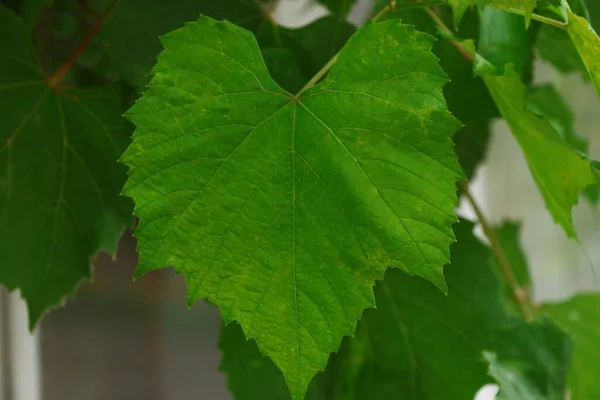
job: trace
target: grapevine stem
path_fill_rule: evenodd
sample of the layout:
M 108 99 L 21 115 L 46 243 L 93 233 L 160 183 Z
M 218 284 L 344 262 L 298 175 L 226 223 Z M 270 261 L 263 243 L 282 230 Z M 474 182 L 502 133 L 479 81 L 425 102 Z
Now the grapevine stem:
M 512 291 L 513 296 L 526 322 L 533 322 L 534 316 L 528 293 L 519 283 L 511 267 L 507 256 L 499 241 L 495 231 L 470 192 L 467 183 L 463 180 L 458 183 L 459 188 L 466 197 L 471 205 L 482 227 L 485 234 L 489 240 L 499 265 L 501 272 Z
M 538 14 L 532 13 L 531 15 L 531 19 L 536 20 L 543 23 L 554 26 L 561 29 L 567 29 L 569 24 L 554 19 L 542 16 Z M 501 10 L 518 15 L 525 16 L 525 12 L 516 8 L 512 7 L 499 7 Z
M 441 19 L 436 12 L 428 7 L 423 9 L 431 18 L 438 27 L 447 34 L 451 36 L 454 36 L 453 32 L 448 27 Z M 455 48 L 459 51 L 464 58 L 473 63 L 474 61 L 474 57 L 468 49 L 464 45 L 459 42 L 455 40 L 451 40 L 451 42 Z
M 83 40 L 75 50 L 71 54 L 68 59 L 64 62 L 54 74 L 47 78 L 47 81 L 50 87 L 54 89 L 58 88 L 65 76 L 73 65 L 101 30 L 108 17 L 114 8 L 121 0 L 112 0 L 112 1 L 100 17 L 99 21 L 90 28 Z

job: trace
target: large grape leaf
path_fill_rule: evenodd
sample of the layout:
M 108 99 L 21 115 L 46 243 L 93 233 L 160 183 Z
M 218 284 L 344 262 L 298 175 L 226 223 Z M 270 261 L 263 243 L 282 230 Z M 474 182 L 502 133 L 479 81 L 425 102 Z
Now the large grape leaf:
M 36 59 L 29 28 L 9 10 L 0 7 L 0 108 L 3 114 L 0 129 L 0 251 L 2 258 L 0 265 L 0 281 L 10 289 L 19 288 L 29 307 L 30 325 L 34 325 L 47 307 L 56 305 L 72 292 L 79 281 L 90 276 L 90 258 L 100 250 L 114 251 L 122 230 L 132 223 L 131 201 L 118 196 L 126 176 L 124 167 L 116 162 L 128 141 L 121 113 L 120 93 L 117 88 L 93 90 L 77 90 L 66 87 L 50 89 Z
M 397 271 L 389 271 L 384 281 L 378 283 L 376 289 L 377 309 L 365 311 L 353 338 L 345 338 L 340 351 L 332 356 L 325 372 L 317 375 L 310 386 L 307 399 L 312 400 L 429 399 L 459 400 L 473 398 L 476 390 L 493 379 L 487 375 L 488 366 L 483 354 L 499 359 L 494 368 L 513 368 L 516 374 L 527 378 L 532 371 L 518 366 L 528 366 L 539 360 L 528 355 L 549 354 L 551 359 L 564 362 L 562 374 L 557 374 L 555 365 L 539 366 L 537 379 L 518 381 L 513 387 L 544 391 L 546 382 L 558 388 L 565 383 L 568 358 L 562 358 L 555 351 L 569 345 L 569 340 L 552 324 L 545 325 L 546 337 L 542 336 L 528 349 L 521 348 L 538 330 L 537 324 L 532 326 L 509 316 L 504 308 L 498 276 L 490 266 L 492 255 L 489 248 L 475 238 L 472 223 L 463 221 L 454 227 L 458 242 L 451 247 L 452 262 L 446 272 L 449 289 L 447 297 L 419 278 L 407 276 Z M 246 341 L 238 325 L 231 324 L 223 328 L 220 345 L 223 355 L 221 369 L 227 373 L 228 386 L 236 399 L 289 400 L 289 395 L 282 390 L 282 378 L 269 359 L 262 357 L 253 341 Z M 519 350 L 528 356 L 519 358 Z M 510 384 L 502 381 L 501 386 Z M 526 339 L 520 339 L 521 332 Z
M 600 307 L 600 294 L 580 294 L 567 301 L 545 304 L 542 309 L 546 313 L 572 336 L 574 340 L 574 357 L 569 373 L 568 383 L 573 399 L 593 399 L 600 398 L 600 384 L 597 373 L 597 365 L 600 358 L 600 348 L 598 344 L 600 340 L 600 315 L 598 311 Z
M 523 152 L 533 176 L 543 196 L 546 206 L 556 222 L 563 228 L 569 238 L 577 238 L 570 213 L 572 208 L 578 201 L 578 196 L 587 186 L 596 183 L 595 178 L 591 172 L 589 160 L 579 152 L 573 150 L 571 146 L 555 131 L 551 123 L 530 111 L 526 105 L 527 90 L 516 73 L 512 64 L 508 64 L 503 75 L 485 75 L 484 79 L 502 115 L 509 125 Z
M 470 179 L 486 155 L 490 132 L 490 127 L 492 119 L 500 116 L 497 109 L 482 78 L 473 74 L 473 64 L 467 60 L 461 55 L 447 38 L 441 38 L 434 43 L 433 52 L 440 60 L 440 65 L 451 81 L 444 88 L 444 95 L 449 109 L 456 118 L 460 120 L 463 126 L 453 137 L 455 144 L 455 152 L 466 177 Z M 435 36 L 439 31 L 429 16 L 420 9 L 406 9 L 399 7 L 384 15 L 382 19 L 397 18 L 421 31 Z M 473 10 L 466 13 L 460 24 L 460 34 L 462 38 L 475 39 L 479 34 L 479 22 L 478 13 Z M 452 17 L 451 9 L 441 7 L 438 14 L 441 19 L 449 23 Z M 374 6 L 374 13 L 385 7 L 388 0 L 378 0 Z
M 378 283 L 376 289 L 377 309 L 365 311 L 353 338 L 346 338 L 338 354 L 333 355 L 324 373 L 317 375 L 310 387 L 307 399 L 351 400 L 400 398 L 415 399 L 471 399 L 480 387 L 491 380 L 487 375 L 487 368 L 482 352 L 490 341 L 495 326 L 505 326 L 508 322 L 502 301 L 498 279 L 489 266 L 490 250 L 473 236 L 473 223 L 464 221 L 454 227 L 457 242 L 451 246 L 452 262 L 445 272 L 449 287 L 448 297 L 419 277 L 411 277 L 398 271 L 389 271 L 384 281 Z M 258 398 L 269 400 L 291 398 L 278 388 L 282 379 L 270 361 L 260 355 L 253 341 L 245 341 L 236 323 L 223 328 L 220 344 L 223 355 L 221 369 L 228 374 L 228 386 L 237 400 L 247 400 Z M 264 388 L 268 385 L 273 391 Z
M 163 0 L 122 0 L 113 10 L 99 37 L 101 44 L 108 49 L 110 57 L 109 72 L 121 77 L 131 83 L 142 86 L 147 82 L 149 73 L 156 62 L 156 58 L 162 49 L 159 40 L 160 36 L 190 21 L 195 21 L 200 13 L 218 20 L 227 20 L 254 32 L 261 48 L 268 49 L 274 48 L 291 50 L 298 60 L 302 73 L 310 77 L 324 65 L 343 45 L 356 29 L 345 20 L 337 16 L 328 16 L 317 20 L 308 25 L 298 29 L 283 28 L 275 24 L 260 4 L 250 0 L 224 0 L 217 2 L 210 0 L 175 0 L 167 2 Z M 97 10 L 105 10 L 110 0 L 95 0 Z
M 343 335 L 351 334 L 363 309 L 373 306 L 372 286 L 389 266 L 426 278 L 445 291 L 442 269 L 449 257 L 448 246 L 455 240 L 450 227 L 456 219 L 453 210 L 456 200 L 454 182 L 462 176 L 449 139 L 460 124 L 448 113 L 441 89 L 447 80 L 430 51 L 432 38 L 394 20 L 367 24 L 349 40 L 326 79 L 297 97 L 281 89 L 268 74 L 253 34 L 230 23 L 203 18 L 161 38 L 166 49 L 160 56 L 147 92 L 126 115 L 137 126 L 133 143 L 122 158 L 131 170 L 124 192 L 136 201 L 140 260 L 136 275 L 170 265 L 187 277 L 190 304 L 203 297 L 219 305 L 225 321 L 239 320 L 248 338 L 255 338 L 262 353 L 269 356 L 283 372 L 294 399 L 302 398 L 313 375 L 324 367 L 330 352 L 336 350 Z
M 231 323 L 222 327 L 219 339 L 219 347 L 222 352 L 220 370 L 227 374 L 227 385 L 230 392 L 236 400 L 291 400 L 291 395 L 282 373 L 277 368 L 270 359 L 263 356 L 253 340 L 247 340 L 241 327 L 236 323 Z M 333 400 L 328 394 L 327 384 L 331 384 L 328 371 L 332 370 L 330 361 L 325 374 L 321 373 L 317 374 L 310 384 L 305 397 L 306 400 Z

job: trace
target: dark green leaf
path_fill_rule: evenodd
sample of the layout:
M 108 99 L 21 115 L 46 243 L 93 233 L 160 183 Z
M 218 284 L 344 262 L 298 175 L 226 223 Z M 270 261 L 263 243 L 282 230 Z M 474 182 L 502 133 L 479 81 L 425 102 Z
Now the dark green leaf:
M 487 6 L 507 10 L 516 10 L 523 13 L 527 22 L 528 23 L 533 12 L 537 4 L 537 0 L 448 0 L 448 2 L 453 8 L 455 16 L 455 24 L 457 26 L 466 10 L 470 7 L 475 5 L 482 6 Z
M 273 78 L 281 87 L 289 92 L 294 93 L 298 92 L 306 82 L 308 79 L 304 75 L 300 69 L 296 55 L 291 51 L 285 48 L 268 48 L 261 51 L 262 55 L 270 74 Z
M 310 24 L 298 29 L 292 29 L 280 27 L 268 22 L 263 23 L 254 33 L 261 48 L 286 48 L 294 54 L 306 81 L 311 77 L 337 53 L 355 31 L 355 27 L 344 21 L 339 26 L 335 16 L 327 16 L 314 21 Z
M 548 387 L 559 387 L 564 384 L 569 357 L 561 357 L 560 349 L 568 349 L 569 340 L 551 324 L 530 326 L 508 315 L 503 304 L 499 279 L 490 267 L 491 251 L 473 236 L 473 223 L 464 221 L 454 227 L 457 241 L 452 247 L 452 263 L 448 266 L 446 274 L 450 295 L 444 296 L 420 278 L 407 276 L 397 271 L 389 271 L 384 281 L 378 283 L 376 288 L 377 310 L 365 310 L 354 337 L 345 339 L 339 352 L 333 355 L 324 373 L 317 375 L 306 399 L 351 400 L 394 399 L 436 399 L 456 400 L 473 398 L 477 390 L 491 379 L 487 374 L 488 367 L 483 352 L 494 362 L 493 370 L 499 374 L 503 391 L 527 390 L 532 387 L 544 393 L 545 387 L 540 387 L 538 378 L 547 380 Z M 290 398 L 278 396 L 279 390 L 268 393 L 264 385 L 268 381 L 272 388 L 278 388 L 280 383 L 269 360 L 262 357 L 253 342 L 245 342 L 237 326 L 225 328 L 220 339 L 224 359 L 222 368 L 228 375 L 229 386 L 238 400 L 258 398 L 269 400 Z M 507 369 L 523 379 L 513 383 L 503 381 Z M 548 355 L 548 365 L 538 365 L 543 355 Z M 537 370 L 531 371 L 531 365 L 535 365 Z M 510 397 L 516 399 L 529 399 L 525 397 Z
M 462 168 L 467 178 L 471 178 L 479 164 L 484 160 L 490 135 L 490 126 L 492 119 L 499 116 L 497 109 L 482 78 L 473 74 L 473 65 L 461 55 L 447 38 L 441 38 L 436 41 L 433 50 L 434 54 L 440 59 L 440 64 L 444 71 L 449 76 L 450 81 L 444 88 L 444 96 L 453 115 L 461 121 L 464 126 L 453 138 L 456 144 L 455 150 Z M 431 19 L 422 9 L 398 9 L 387 14 L 384 18 L 397 18 L 421 31 L 436 35 L 438 31 Z M 467 13 L 463 19 L 460 26 L 461 37 L 468 38 L 477 38 L 479 30 L 478 13 L 474 10 Z M 451 18 L 450 13 L 442 8 L 439 13 L 440 17 L 448 22 Z M 381 0 L 375 7 L 382 7 L 386 0 Z
M 577 50 L 599 95 L 600 95 L 600 38 L 586 19 L 575 14 L 571 10 L 567 9 L 569 23 L 569 27 L 567 31 Z
M 547 320 L 530 324 L 518 321 L 513 327 L 497 332 L 493 352 L 485 352 L 485 356 L 490 364 L 489 372 L 497 381 L 500 387 L 498 400 L 564 400 L 566 396 L 566 379 L 572 353 L 572 342 L 570 337 Z
M 562 73 L 568 73 L 579 70 L 586 79 L 588 77 L 586 69 L 569 36 L 564 30 L 548 25 L 543 25 L 540 29 L 536 43 L 536 47 L 541 57 L 545 60 L 549 62 Z
M 509 63 L 503 76 L 487 75 L 484 79 L 501 113 L 507 122 L 520 145 L 533 176 L 541 192 L 547 207 L 556 222 L 561 225 L 568 237 L 577 238 L 570 213 L 572 208 L 578 201 L 579 194 L 589 185 L 597 183 L 590 170 L 590 165 L 588 159 L 573 149 L 556 131 L 548 120 L 542 119 L 526 108 L 527 89 L 516 74 L 513 66 Z
M 343 45 L 356 29 L 343 19 L 333 16 L 324 17 L 302 28 L 294 29 L 279 27 L 270 20 L 259 6 L 250 0 L 228 0 L 217 2 L 210 0 L 175 0 L 171 2 L 160 0 L 122 0 L 115 8 L 100 36 L 101 42 L 109 50 L 111 61 L 110 70 L 135 85 L 142 86 L 147 82 L 150 71 L 156 62 L 156 58 L 162 48 L 158 38 L 162 35 L 181 26 L 186 22 L 196 20 L 199 14 L 206 15 L 218 20 L 227 20 L 254 32 L 261 48 L 266 49 L 277 48 L 290 50 L 296 57 L 302 72 L 307 79 L 322 67 Z M 98 10 L 102 10 L 107 6 L 108 0 L 96 0 Z
M 473 223 L 462 222 L 454 227 L 457 241 L 452 247 L 452 262 L 445 271 L 450 294 L 444 296 L 420 278 L 412 277 L 393 271 L 387 273 L 385 281 L 378 283 L 376 288 L 377 310 L 366 310 L 352 339 L 347 338 L 338 355 L 340 370 L 331 376 L 339 377 L 338 399 L 357 400 L 403 398 L 410 399 L 470 399 L 482 385 L 490 381 L 481 351 L 486 349 L 497 326 L 503 326 L 508 322 L 500 292 L 499 281 L 489 265 L 491 255 L 489 249 L 472 235 Z
M 560 95 L 552 85 L 545 85 L 532 89 L 527 99 L 527 107 L 532 111 L 540 116 L 545 118 L 550 122 L 557 133 L 575 150 L 587 155 L 589 145 L 588 140 L 577 133 L 574 128 L 573 123 L 573 116 L 571 111 Z M 592 185 L 588 186 L 583 193 L 592 204 L 597 204 L 600 186 L 597 181 Z
M 324 368 L 330 352 L 337 349 L 343 335 L 351 334 L 364 308 L 373 306 L 372 286 L 389 266 L 424 277 L 445 290 L 442 269 L 449 259 L 448 245 L 454 241 L 451 226 L 456 219 L 453 210 L 456 200 L 454 182 L 462 176 L 449 139 L 459 125 L 447 110 L 441 90 L 447 80 L 430 50 L 433 39 L 393 20 L 368 24 L 353 36 L 324 80 L 297 98 L 282 89 L 269 77 L 252 34 L 234 25 L 203 18 L 163 37 L 166 50 L 161 54 L 148 90 L 127 115 L 137 126 L 133 143 L 122 158 L 130 167 L 130 178 L 124 191 L 136 200 L 140 260 L 137 275 L 170 265 L 187 277 L 190 304 L 204 296 L 219 305 L 226 321 L 239 320 L 248 338 L 255 338 L 262 353 L 271 357 L 283 372 L 294 398 L 301 399 L 315 372 Z
M 600 383 L 597 372 L 597 365 L 600 358 L 600 349 L 598 345 L 600 339 L 600 295 L 591 293 L 576 296 L 568 301 L 543 305 L 544 311 L 574 338 L 574 353 L 573 362 L 570 369 L 568 381 L 572 399 L 593 399 L 600 398 Z
M 477 48 L 478 53 L 494 65 L 500 70 L 504 70 L 505 65 L 509 63 L 514 64 L 517 72 L 522 75 L 525 68 L 531 58 L 531 48 L 527 31 L 521 16 L 490 7 L 484 7 L 480 12 L 481 26 Z
M 117 88 L 84 91 L 66 88 L 55 91 L 48 86 L 36 59 L 29 28 L 7 9 L 0 7 L 0 108 L 3 114 L 0 129 L 0 250 L 3 262 L 0 266 L 0 281 L 10 289 L 19 288 L 29 307 L 30 322 L 32 327 L 46 308 L 60 304 L 64 297 L 72 293 L 80 280 L 90 276 L 90 259 L 101 249 L 113 252 L 123 229 L 132 223 L 130 201 L 118 195 L 125 180 L 125 168 L 116 162 L 128 141 L 121 110 L 120 94 Z

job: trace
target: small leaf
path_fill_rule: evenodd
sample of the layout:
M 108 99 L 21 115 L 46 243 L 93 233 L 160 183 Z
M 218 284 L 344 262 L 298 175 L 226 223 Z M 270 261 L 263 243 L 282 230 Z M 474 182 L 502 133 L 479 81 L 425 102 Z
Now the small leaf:
M 455 26 L 457 27 L 463 15 L 468 8 L 472 6 L 488 6 L 508 10 L 514 9 L 523 12 L 528 25 L 533 11 L 536 8 L 537 0 L 448 0 L 448 2 L 453 8 L 455 16 L 454 17 Z
M 571 147 L 554 129 L 549 121 L 540 118 L 526 108 L 527 89 L 515 72 L 513 65 L 508 64 L 504 76 L 486 75 L 484 79 L 502 115 L 506 120 L 521 147 L 533 176 L 541 192 L 547 207 L 556 223 L 561 225 L 569 238 L 577 238 L 572 220 L 571 212 L 572 208 L 578 201 L 579 193 L 596 181 L 590 170 L 590 164 L 586 157 L 575 151 Z
M 566 31 L 556 27 L 544 24 L 539 31 L 536 43 L 536 47 L 541 57 L 553 65 L 559 71 L 563 73 L 568 73 L 579 70 L 584 78 L 589 79 L 586 69 L 571 39 Z
M 568 368 L 570 364 L 573 344 L 571 338 L 549 320 L 529 324 L 519 321 L 513 327 L 497 332 L 494 352 L 488 351 L 484 353 L 489 363 L 489 372 L 498 382 L 500 389 L 497 400 L 564 400 L 566 395 L 566 381 Z
M 588 140 L 575 131 L 573 114 L 554 86 L 550 85 L 545 85 L 532 88 L 529 93 L 526 102 L 527 108 L 538 115 L 548 120 L 555 130 L 565 142 L 569 144 L 572 148 L 585 154 L 587 153 L 589 145 Z
M 506 64 L 511 63 L 515 65 L 515 69 L 521 77 L 526 66 L 532 57 L 532 53 L 527 30 L 524 24 L 521 16 L 490 7 L 485 7 L 480 12 L 481 25 L 477 49 L 478 53 L 483 57 L 501 70 L 503 70 Z
M 580 56 L 599 95 L 600 95 L 600 38 L 586 19 L 575 14 L 569 9 L 567 10 L 569 21 L 568 32 Z
M 476 5 L 481 6 L 485 5 L 487 0 L 448 0 L 448 4 L 452 6 L 454 14 L 454 26 L 458 27 L 466 11 L 471 7 Z
M 536 87 L 531 90 L 526 102 L 528 109 L 549 121 L 555 130 L 568 145 L 573 149 L 583 154 L 587 154 L 589 145 L 588 140 L 575 131 L 573 114 L 556 89 L 550 85 Z M 586 197 L 592 204 L 596 204 L 598 200 L 598 193 L 600 186 L 597 181 L 594 184 L 587 187 L 583 192 Z
M 568 381 L 572 399 L 593 399 L 600 398 L 600 382 L 596 371 L 598 361 L 600 357 L 600 349 L 597 345 L 600 341 L 600 315 L 598 311 L 600 307 L 600 295 L 591 293 L 578 295 L 567 301 L 545 304 L 541 309 L 555 321 L 574 338 L 574 357 L 569 373 Z
M 137 125 L 133 143 L 121 159 L 130 167 L 130 177 L 124 190 L 136 200 L 136 214 L 142 218 L 137 230 L 140 258 L 137 275 L 170 265 L 187 277 L 190 303 L 204 297 L 219 305 L 225 321 L 238 320 L 248 338 L 255 338 L 262 353 L 270 357 L 283 372 L 294 399 L 301 399 L 315 373 L 324 368 L 330 352 L 337 350 L 342 336 L 351 334 L 363 309 L 373 306 L 372 286 L 389 266 L 424 277 L 445 291 L 442 268 L 448 261 L 456 199 L 455 182 L 461 175 L 450 138 L 459 125 L 448 111 L 441 90 L 447 80 L 430 51 L 433 39 L 395 21 L 366 24 L 351 38 L 325 79 L 300 96 L 292 96 L 271 80 L 252 34 L 230 23 L 203 18 L 161 38 L 166 50 L 161 54 L 148 90 L 126 116 Z
M 0 6 L 0 108 L 3 114 L 0 130 L 0 243 L 2 262 L 0 266 L 0 281 L 10 289 L 19 288 L 29 307 L 29 319 L 32 327 L 48 307 L 58 305 L 64 297 L 72 293 L 81 279 L 90 277 L 90 259 L 101 249 L 114 252 L 122 230 L 132 224 L 131 201 L 118 196 L 126 176 L 124 167 L 116 162 L 129 140 L 121 114 L 120 91 L 115 87 L 85 90 L 65 88 L 55 91 L 49 87 L 36 59 L 29 28 L 10 11 Z

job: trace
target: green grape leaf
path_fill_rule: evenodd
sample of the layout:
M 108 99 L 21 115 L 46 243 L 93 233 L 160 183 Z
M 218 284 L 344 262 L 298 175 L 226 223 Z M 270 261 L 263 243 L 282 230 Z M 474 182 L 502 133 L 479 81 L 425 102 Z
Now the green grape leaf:
M 491 121 L 500 115 L 482 78 L 473 74 L 473 64 L 464 58 L 447 38 L 442 38 L 434 43 L 433 52 L 440 60 L 440 65 L 451 81 L 444 88 L 444 95 L 449 109 L 456 118 L 460 120 L 464 127 L 452 137 L 455 143 L 455 152 L 466 177 L 470 179 L 486 155 L 490 132 Z M 420 9 L 404 9 L 400 7 L 388 13 L 382 18 L 397 18 L 421 31 L 434 35 L 439 33 L 429 16 Z M 479 20 L 477 11 L 473 10 L 466 13 L 461 22 L 459 30 L 462 37 L 473 38 L 478 35 Z M 444 20 L 450 20 L 452 16 L 449 8 L 441 8 L 438 15 Z M 376 10 L 384 7 L 388 0 L 379 0 L 375 7 Z
M 345 338 L 339 352 L 332 355 L 325 372 L 317 375 L 310 386 L 307 399 L 350 400 L 393 399 L 397 398 L 458 400 L 472 398 L 481 386 L 491 381 L 484 353 L 500 360 L 500 367 L 515 368 L 515 372 L 526 377 L 531 373 L 528 363 L 538 363 L 540 353 L 553 355 L 557 346 L 569 346 L 568 340 L 552 323 L 544 326 L 546 336 L 541 336 L 531 349 L 521 349 L 537 331 L 537 325 L 531 327 L 516 318 L 509 316 L 503 304 L 499 278 L 490 265 L 492 252 L 473 235 L 473 223 L 466 221 L 454 226 L 457 242 L 451 246 L 451 263 L 445 271 L 450 293 L 447 297 L 419 278 L 408 276 L 397 271 L 388 271 L 385 280 L 376 285 L 377 309 L 365 311 L 353 338 Z M 290 400 L 281 389 L 282 378 L 268 358 L 263 358 L 253 341 L 246 341 L 238 325 L 230 324 L 221 333 L 220 347 L 223 354 L 222 370 L 227 374 L 228 385 L 236 399 Z M 557 357 L 551 361 L 562 362 L 563 375 L 556 364 L 539 367 L 539 377 L 558 387 L 565 381 L 569 359 Z M 535 387 L 538 383 L 522 380 L 513 385 L 508 382 L 501 382 L 508 390 Z M 524 369 L 519 365 L 511 365 L 510 360 L 524 361 Z M 517 353 L 521 351 L 530 356 L 520 360 Z M 524 341 L 519 338 L 521 331 L 525 336 Z
M 589 145 L 588 140 L 575 131 L 573 114 L 569 107 L 553 85 L 546 85 L 534 87 L 530 90 L 526 102 L 527 108 L 538 115 L 547 119 L 553 127 L 556 132 L 574 149 L 583 153 L 587 153 Z
M 490 381 L 482 351 L 487 348 L 495 328 L 509 323 L 503 303 L 498 278 L 490 266 L 491 252 L 472 233 L 473 223 L 463 221 L 454 227 L 457 241 L 451 248 L 452 261 L 446 270 L 449 294 L 445 296 L 420 278 L 407 276 L 396 271 L 389 271 L 384 281 L 377 284 L 376 291 L 377 309 L 365 311 L 353 338 L 346 338 L 338 356 L 344 359 L 337 362 L 340 368 L 334 375 L 340 381 L 337 393 L 339 399 L 358 400 L 398 398 L 417 399 L 472 399 L 479 388 Z
M 545 24 L 540 28 L 536 42 L 536 48 L 542 58 L 550 63 L 559 71 L 563 73 L 569 73 L 575 71 L 580 71 L 583 77 L 588 78 L 588 75 L 584 65 L 567 32 L 559 28 Z
M 489 363 L 489 372 L 497 381 L 500 387 L 498 400 L 565 400 L 567 373 L 571 360 L 573 344 L 571 338 L 549 320 L 529 324 L 520 321 L 509 329 L 500 330 L 495 336 L 494 351 L 486 351 L 484 354 Z
M 498 108 L 510 127 L 523 152 L 533 176 L 542 194 L 547 208 L 555 220 L 564 230 L 569 238 L 577 238 L 573 224 L 571 212 L 572 208 L 578 201 L 579 193 L 596 181 L 590 169 L 590 163 L 586 157 L 573 149 L 555 130 L 549 121 L 541 118 L 526 108 L 527 89 L 516 73 L 512 64 L 508 64 L 503 76 L 485 75 L 484 79 Z
M 542 310 L 572 336 L 574 340 L 574 349 L 573 362 L 569 371 L 568 384 L 573 399 L 591 399 L 600 398 L 600 382 L 596 373 L 597 363 L 600 358 L 600 349 L 597 345 L 600 340 L 600 315 L 598 311 L 600 307 L 600 295 L 591 293 L 578 295 L 567 301 L 548 304 L 543 305 Z
M 509 63 L 513 64 L 521 77 L 527 65 L 532 57 L 532 53 L 527 30 L 524 24 L 522 17 L 499 9 L 486 7 L 480 12 L 481 26 L 477 48 L 478 53 L 483 57 L 501 70 L 503 70 L 505 65 Z
M 389 266 L 425 278 L 446 291 L 442 270 L 449 257 L 448 245 L 455 240 L 450 226 L 457 220 L 453 208 L 456 203 L 455 181 L 462 178 L 450 137 L 460 125 L 448 112 L 441 90 L 447 79 L 430 50 L 434 39 L 394 20 L 366 24 L 352 37 L 323 81 L 300 95 L 292 96 L 270 78 L 253 34 L 230 23 L 202 18 L 162 37 L 164 47 L 147 90 L 126 116 L 137 126 L 133 142 L 121 159 L 131 168 L 124 192 L 135 200 L 140 223 L 136 231 L 140 259 L 136 276 L 171 264 L 187 278 L 190 304 L 203 297 L 218 305 L 226 322 L 238 320 L 248 338 L 255 338 L 262 353 L 272 358 L 284 375 L 294 399 L 301 399 L 314 374 L 325 367 L 329 353 L 336 350 L 343 335 L 351 334 L 363 309 L 374 305 L 372 287 Z
M 600 95 L 600 38 L 586 19 L 575 14 L 568 9 L 567 10 L 569 22 L 569 26 L 567 31 L 577 50 L 599 95 Z
M 272 361 L 261 354 L 254 340 L 247 340 L 240 325 L 236 323 L 231 323 L 223 327 L 219 339 L 219 347 L 222 353 L 221 363 L 219 369 L 227 374 L 227 385 L 230 392 L 236 400 L 291 400 L 291 396 L 282 373 L 277 368 Z M 328 377 L 324 373 L 319 373 L 312 379 L 304 400 L 333 400 L 328 394 L 326 383 L 330 383 Z M 331 361 L 326 370 L 331 370 Z
M 486 155 L 490 134 L 490 126 L 493 119 L 499 116 L 497 109 L 482 78 L 473 74 L 473 65 L 459 53 L 449 40 L 439 39 L 434 46 L 433 52 L 440 60 L 440 64 L 451 80 L 444 88 L 444 94 L 450 110 L 455 117 L 461 121 L 464 126 L 453 138 L 456 144 L 455 151 L 467 179 L 471 178 Z M 476 38 L 479 31 L 479 14 L 473 9 L 465 14 L 459 27 L 459 31 L 462 38 Z M 439 13 L 440 18 L 451 19 L 442 9 Z M 428 17 L 422 10 L 411 10 L 411 12 Z M 420 31 L 426 28 L 420 24 L 414 24 Z
M 549 84 L 544 86 L 534 87 L 530 92 L 526 104 L 529 109 L 540 116 L 545 118 L 550 122 L 557 133 L 575 150 L 584 154 L 588 154 L 589 143 L 587 139 L 581 136 L 575 131 L 574 124 L 574 117 L 569 107 L 555 88 Z M 600 187 L 600 183 L 596 183 L 587 187 L 583 192 L 585 196 L 592 204 L 596 204 L 598 200 L 598 194 Z
M 452 6 L 454 18 L 454 26 L 458 27 L 466 11 L 471 7 L 476 5 L 481 6 L 485 5 L 486 0 L 447 0 L 450 5 Z
M 537 39 L 536 46 L 541 57 L 549 62 L 561 72 L 566 73 L 577 71 L 581 73 L 584 79 L 589 80 L 589 76 L 585 67 L 567 31 L 547 24 L 541 24 Z M 600 9 L 598 6 L 600 2 L 595 1 L 590 3 L 589 12 L 587 5 L 581 0 L 569 0 L 568 3 L 575 14 L 586 17 L 595 29 L 600 28 Z M 562 0 L 557 0 L 558 5 L 562 4 Z M 561 14 L 567 13 L 565 9 Z
M 307 399 L 350 400 L 401 398 L 416 399 L 471 399 L 479 388 L 490 381 L 482 351 L 487 348 L 496 326 L 504 326 L 509 322 L 501 299 L 499 281 L 489 266 L 491 254 L 488 248 L 474 237 L 472 222 L 463 221 L 453 227 L 458 241 L 451 246 L 452 262 L 445 272 L 450 294 L 445 296 L 425 281 L 393 270 L 388 272 L 384 281 L 376 285 L 377 310 L 365 310 L 363 318 L 359 321 L 356 334 L 351 338 L 345 338 L 341 350 L 332 356 L 325 372 L 318 375 L 310 386 Z M 223 355 L 221 369 L 227 373 L 228 385 L 236 399 L 247 400 L 258 398 L 266 400 L 289 399 L 279 388 L 281 379 L 271 361 L 262 357 L 253 341 L 245 341 L 238 324 L 229 324 L 221 333 L 220 347 Z
M 324 65 L 343 45 L 356 29 L 345 20 L 335 16 L 323 17 L 300 29 L 291 29 L 278 26 L 271 21 L 261 7 L 250 0 L 228 0 L 217 2 L 210 0 L 178 0 L 174 2 L 167 2 L 160 0 L 122 0 L 115 8 L 99 36 L 101 44 L 109 50 L 111 62 L 108 71 L 137 86 L 144 86 L 147 82 L 149 73 L 156 62 L 156 58 L 162 49 L 159 40 L 160 36 L 181 26 L 186 22 L 196 20 L 200 13 L 218 20 L 227 20 L 254 32 L 262 49 L 273 48 L 287 49 L 293 52 L 299 63 L 303 74 L 310 77 Z M 104 10 L 109 0 L 96 0 L 98 10 Z M 140 8 L 146 12 L 140 13 Z
M 32 327 L 47 308 L 58 304 L 73 291 L 79 281 L 90 276 L 90 259 L 101 249 L 113 252 L 123 229 L 132 224 L 131 201 L 118 195 L 127 175 L 124 168 L 116 160 L 129 142 L 121 114 L 120 91 L 116 88 L 78 90 L 69 88 L 51 89 L 37 62 L 29 28 L 9 10 L 0 7 L 0 107 L 3 111 L 0 129 L 0 249 L 4 259 L 0 267 L 0 281 L 10 289 L 19 288 L 29 307 L 30 323 Z

